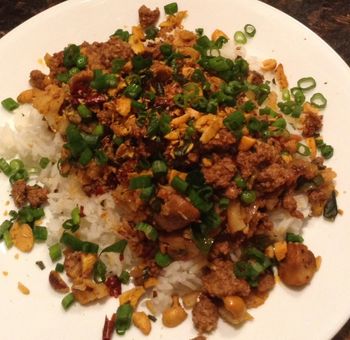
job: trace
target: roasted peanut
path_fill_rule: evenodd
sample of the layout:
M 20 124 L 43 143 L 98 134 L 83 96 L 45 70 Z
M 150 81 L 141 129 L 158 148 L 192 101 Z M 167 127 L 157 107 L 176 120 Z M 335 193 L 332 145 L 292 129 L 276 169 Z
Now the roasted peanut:
M 238 319 L 237 320 L 242 318 L 246 312 L 246 306 L 244 300 L 238 296 L 228 296 L 223 299 L 223 300 L 225 308 L 230 312 L 234 319 Z
M 144 335 L 148 335 L 151 331 L 152 325 L 151 327 L 151 322 L 150 320 L 144 312 L 134 312 L 132 318 L 132 320 L 135 326 L 140 329 L 140 330 Z
M 261 65 L 261 69 L 264 71 L 272 71 L 276 68 L 277 64 L 276 60 L 274 59 L 267 59 L 263 61 Z
M 195 291 L 196 292 L 191 292 L 187 294 L 186 294 L 182 297 L 182 301 L 185 308 L 190 309 L 188 308 L 193 308 L 197 301 L 200 294 L 199 292 Z
M 140 286 L 133 288 L 125 292 L 121 295 L 119 297 L 120 306 L 121 305 L 129 302 L 133 308 L 137 308 L 136 307 L 141 297 L 144 295 L 145 291 L 144 287 Z
M 173 302 L 172 306 L 166 309 L 163 313 L 162 317 L 162 321 L 165 326 L 170 328 L 175 327 L 182 323 L 187 317 L 187 313 L 186 312 L 179 303 L 179 300 L 177 296 L 173 296 Z
M 32 249 L 34 245 L 34 238 L 32 228 L 27 224 L 20 224 L 16 222 L 15 222 L 11 228 L 10 231 L 10 235 L 14 245 L 17 248 L 23 252 L 30 252 Z

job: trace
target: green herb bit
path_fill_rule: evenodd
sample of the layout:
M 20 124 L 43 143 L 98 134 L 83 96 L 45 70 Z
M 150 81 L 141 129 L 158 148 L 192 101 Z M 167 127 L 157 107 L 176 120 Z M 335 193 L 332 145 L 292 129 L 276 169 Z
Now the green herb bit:
M 141 223 L 137 223 L 135 227 L 136 230 L 142 231 L 149 240 L 156 241 L 158 237 L 158 233 L 156 229 L 151 225 L 147 223 L 143 222 L 139 222 Z
M 93 157 L 93 153 L 90 148 L 88 148 L 88 147 L 84 149 L 79 158 L 79 163 L 84 166 L 85 166 L 90 162 Z
M 9 230 L 12 226 L 12 221 L 6 220 L 0 225 L 0 239 L 2 238 L 5 232 Z
M 59 81 L 63 83 L 67 83 L 68 82 L 70 78 L 68 72 L 64 73 L 61 73 L 57 74 L 56 79 Z
M 218 203 L 219 208 L 223 209 L 227 209 L 229 205 L 230 201 L 228 198 L 224 197 L 220 199 Z
M 287 125 L 286 120 L 283 118 L 279 118 L 271 124 L 272 126 L 280 129 L 285 129 Z
M 234 34 L 234 41 L 238 44 L 242 44 L 242 45 L 247 43 L 247 38 L 243 32 L 241 31 L 236 31 Z
M 115 328 L 118 335 L 124 335 L 131 325 L 133 310 L 132 306 L 128 303 L 119 306 L 116 313 L 116 319 Z
M 39 164 L 41 168 L 41 169 L 45 169 L 48 165 L 50 162 L 50 160 L 46 157 L 42 157 L 39 162 Z
M 250 37 L 254 37 L 256 33 L 256 28 L 251 24 L 246 24 L 244 27 L 244 31 L 247 36 Z
M 119 58 L 117 58 L 113 60 L 111 64 L 112 66 L 112 72 L 117 74 L 121 72 L 123 68 L 126 63 L 126 60 Z
M 80 47 L 74 44 L 69 44 L 64 50 L 63 63 L 66 68 L 71 68 L 76 66 L 76 63 L 80 55 Z
M 48 236 L 48 231 L 46 227 L 38 226 L 34 226 L 33 230 L 33 234 L 36 241 L 46 241 Z
M 11 112 L 17 108 L 19 107 L 19 103 L 17 103 L 14 99 L 9 97 L 1 101 L 1 103 L 4 109 L 10 112 Z
M 103 261 L 99 259 L 95 264 L 94 266 L 93 273 L 94 281 L 98 283 L 100 283 L 105 282 L 106 278 L 107 267 Z
M 85 69 L 88 63 L 88 59 L 87 56 L 83 55 L 81 55 L 77 58 L 76 63 L 76 65 L 80 70 Z
M 49 247 L 49 254 L 52 261 L 53 262 L 55 262 L 62 258 L 62 254 L 61 247 L 59 243 L 57 243 Z
M 74 75 L 80 72 L 80 69 L 77 67 L 72 67 L 68 72 L 69 79 L 70 78 L 74 76 Z
M 303 91 L 307 91 L 315 88 L 316 86 L 316 82 L 314 78 L 312 77 L 306 77 L 299 79 L 297 82 L 299 88 Z
M 305 101 L 305 96 L 301 88 L 297 87 L 295 87 L 290 90 L 292 95 L 293 95 L 295 103 L 299 105 L 302 105 Z
M 223 122 L 226 127 L 231 131 L 235 131 L 241 128 L 242 128 L 243 125 L 245 120 L 244 115 L 241 111 L 235 111 L 235 112 L 226 117 Z
M 238 188 L 243 189 L 245 189 L 247 187 L 247 183 L 246 182 L 241 176 L 237 175 L 238 176 L 235 176 L 234 180 Z
M 164 10 L 167 15 L 173 15 L 178 12 L 178 6 L 176 2 L 172 2 L 174 3 L 170 3 L 164 6 Z
M 155 256 L 155 261 L 159 266 L 163 268 L 168 266 L 172 261 L 171 257 L 167 254 L 161 253 L 163 252 L 158 251 Z
M 300 235 L 295 234 L 293 233 L 287 232 L 286 235 L 286 241 L 289 242 L 302 243 L 304 240 L 302 236 Z
M 6 176 L 10 176 L 11 172 L 12 174 L 12 169 L 8 162 L 3 158 L 0 158 L 0 169 Z
M 127 240 L 122 239 L 124 240 L 120 240 L 109 246 L 105 248 L 101 251 L 100 255 L 103 253 L 108 252 L 123 253 L 126 247 L 128 242 L 127 241 Z
M 62 300 L 61 303 L 63 308 L 66 310 L 74 303 L 75 299 L 74 294 L 72 293 L 67 294 Z
M 130 84 L 125 88 L 124 93 L 126 96 L 136 100 L 139 98 L 142 92 L 142 88 L 140 85 L 133 83 L 131 84 Z
M 145 28 L 145 33 L 146 39 L 150 40 L 154 40 L 157 36 L 159 31 L 159 29 L 153 26 L 152 26 Z
M 65 272 L 64 271 L 64 265 L 61 263 L 57 263 L 55 267 L 55 271 L 61 273 Z

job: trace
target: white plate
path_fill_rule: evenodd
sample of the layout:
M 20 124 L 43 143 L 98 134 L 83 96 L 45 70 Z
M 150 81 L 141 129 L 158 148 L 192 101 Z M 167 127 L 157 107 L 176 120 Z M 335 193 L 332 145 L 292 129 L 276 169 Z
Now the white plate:
M 304 76 L 313 76 L 318 82 L 317 91 L 322 92 L 328 99 L 328 104 L 324 117 L 325 128 L 324 133 L 326 141 L 335 147 L 335 155 L 329 163 L 338 173 L 337 186 L 339 193 L 339 207 L 345 210 L 344 216 L 338 217 L 335 223 L 328 223 L 320 219 L 311 220 L 305 232 L 306 243 L 317 255 L 321 255 L 323 260 L 321 268 L 309 286 L 299 291 L 290 290 L 278 284 L 265 304 L 252 312 L 255 319 L 236 330 L 221 322 L 218 329 L 210 339 L 328 339 L 337 332 L 350 315 L 350 275 L 348 271 L 350 254 L 349 209 L 350 205 L 349 146 L 350 117 L 348 105 L 350 84 L 350 70 L 337 54 L 315 34 L 293 19 L 269 6 L 254 0 L 187 1 L 178 0 L 179 8 L 189 10 L 189 16 L 184 25 L 191 29 L 203 26 L 209 35 L 217 27 L 231 35 L 249 22 L 257 27 L 257 36 L 246 45 L 248 55 L 261 58 L 274 57 L 283 63 L 291 85 Z M 19 259 L 15 260 L 16 249 L 6 251 L 2 242 L 0 250 L 0 315 L 1 325 L 0 336 L 1 340 L 44 339 L 58 340 L 79 339 L 91 340 L 100 339 L 105 316 L 115 311 L 117 304 L 115 300 L 85 308 L 75 305 L 67 312 L 62 311 L 60 304 L 61 297 L 50 289 L 48 282 L 50 263 L 45 246 L 36 247 L 30 255 L 20 254 Z M 45 53 L 59 51 L 69 43 L 80 43 L 84 41 L 103 41 L 119 27 L 130 27 L 137 22 L 137 9 L 146 0 L 128 1 L 106 0 L 77 0 L 65 2 L 42 13 L 21 25 L 0 40 L 0 90 L 1 98 L 14 97 L 22 90 L 28 87 L 28 76 L 30 71 L 41 66 L 38 61 Z M 155 339 L 189 339 L 196 334 L 190 322 L 175 329 L 164 329 L 159 319 L 150 338 Z M 7 180 L 1 177 L 1 204 L 5 211 Z M 16 287 L 19 280 L 32 290 L 29 296 L 22 295 Z M 124 338 L 130 339 L 142 338 L 141 333 L 133 327 Z M 48 267 L 41 272 L 34 263 L 41 259 Z M 161 10 L 165 2 L 153 0 L 148 2 L 150 7 L 159 6 Z M 11 115 L 1 110 L 1 122 Z M 8 271 L 9 275 L 5 277 L 2 271 Z

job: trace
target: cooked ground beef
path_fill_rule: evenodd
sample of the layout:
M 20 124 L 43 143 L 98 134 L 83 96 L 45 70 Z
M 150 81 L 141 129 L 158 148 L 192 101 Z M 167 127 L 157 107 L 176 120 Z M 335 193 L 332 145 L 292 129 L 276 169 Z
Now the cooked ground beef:
M 197 208 L 196 208 L 187 200 L 178 194 L 170 187 L 162 187 L 158 193 L 158 197 L 165 201 L 163 205 L 162 205 L 160 213 L 156 214 L 154 217 L 155 223 L 156 221 L 158 227 L 164 230 L 169 232 L 184 228 L 191 223 L 199 220 L 200 214 Z
M 203 333 L 209 333 L 216 329 L 219 317 L 218 308 L 207 295 L 201 294 L 199 301 L 195 305 L 192 311 L 192 318 L 194 325 L 198 332 Z
M 229 151 L 233 151 L 236 143 L 236 139 L 234 135 L 228 130 L 225 128 L 221 128 L 218 132 L 215 137 L 211 139 L 208 143 L 202 145 L 203 150 L 209 152 L 207 151 L 224 152 Z
M 26 184 L 25 180 L 18 180 L 12 185 L 12 189 L 11 194 L 17 207 L 22 207 L 28 201 L 32 207 L 38 207 L 42 205 L 47 202 L 48 196 L 47 198 L 48 190 L 37 185 L 31 186 Z
M 255 185 L 256 188 L 262 192 L 270 193 L 292 184 L 295 180 L 295 173 L 291 169 L 284 166 L 285 165 L 275 163 L 267 167 L 257 174 Z
M 236 167 L 232 157 L 226 156 L 220 157 L 214 153 L 212 161 L 212 165 L 207 167 L 205 166 L 202 167 L 202 172 L 207 183 L 214 186 L 216 188 L 225 188 L 229 187 L 232 183 L 233 176 L 234 176 L 236 171 Z
M 194 258 L 200 254 L 199 250 L 193 241 L 189 238 L 188 238 L 184 232 L 180 231 L 181 232 L 163 233 L 159 236 L 159 246 L 161 251 L 170 255 L 171 258 L 175 260 L 185 261 Z
M 144 5 L 142 5 L 139 9 L 138 11 L 139 15 L 139 20 L 141 27 L 146 28 L 150 26 L 154 26 L 157 22 L 159 18 L 160 14 L 158 7 L 154 10 L 152 10 Z
M 39 70 L 34 70 L 30 72 L 30 83 L 32 86 L 41 90 L 44 90 L 46 86 L 50 83 L 50 80 L 48 76 L 43 73 Z
M 47 196 L 48 192 L 48 190 L 37 185 L 31 186 L 27 185 L 27 199 L 29 203 L 32 207 L 38 207 L 42 205 L 47 202 L 48 198 Z
M 246 296 L 250 293 L 250 286 L 245 280 L 239 279 L 234 276 L 233 269 L 233 263 L 230 261 L 215 260 L 210 266 L 209 272 L 203 275 L 202 279 L 204 291 L 211 296 L 223 298 L 224 297 L 233 295 Z
M 26 190 L 26 182 L 23 180 L 19 180 L 13 183 L 11 193 L 13 199 L 16 206 L 19 207 L 23 206 L 26 202 L 27 201 Z
M 278 148 L 266 143 L 258 143 L 253 150 L 245 151 L 240 151 L 237 156 L 237 162 L 238 168 L 245 179 L 252 175 L 259 172 L 262 167 L 266 167 L 268 165 L 276 162 L 279 158 L 279 150 Z
M 310 112 L 304 114 L 303 127 L 303 136 L 306 137 L 313 137 L 321 131 L 322 127 L 322 116 L 316 113 Z

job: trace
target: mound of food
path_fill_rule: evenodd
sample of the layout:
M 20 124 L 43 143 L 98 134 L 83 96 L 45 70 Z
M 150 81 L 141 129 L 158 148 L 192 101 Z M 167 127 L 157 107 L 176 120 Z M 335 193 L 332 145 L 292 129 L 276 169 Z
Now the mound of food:
M 302 226 L 309 217 L 323 215 L 332 221 L 338 214 L 334 182 L 335 174 L 323 161 L 333 156 L 333 148 L 321 139 L 322 117 L 320 112 L 326 105 L 326 98 L 318 92 L 306 101 L 307 92 L 317 86 L 311 77 L 300 79 L 296 87 L 290 89 L 283 65 L 272 59 L 263 60 L 257 67 L 244 59 L 241 46 L 257 32 L 250 23 L 234 35 L 236 48 L 227 49 L 229 37 L 223 32 L 215 29 L 210 38 L 199 28 L 194 32 L 183 29 L 182 22 L 188 13 L 178 10 L 176 2 L 165 6 L 166 19 L 157 26 L 161 11 L 143 6 L 139 9 L 139 25 L 132 27 L 132 33 L 119 28 L 106 42 L 70 44 L 61 51 L 44 57 L 50 73 L 33 70 L 30 75 L 31 88 L 18 95 L 19 104 L 31 104 L 36 110 L 19 105 L 8 97 L 2 105 L 9 110 L 17 109 L 15 131 L 3 126 L 0 131 L 6 142 L 1 147 L 0 169 L 10 178 L 13 199 L 18 209 L 10 212 L 10 218 L 0 226 L 0 235 L 8 245 L 29 253 L 36 240 L 48 240 L 52 262 L 65 258 L 50 272 L 49 281 L 54 290 L 67 294 L 61 302 L 66 310 L 75 300 L 83 305 L 109 297 L 119 298 L 120 306 L 111 319 L 106 318 L 102 339 L 110 339 L 115 329 L 119 335 L 124 334 L 132 323 L 148 336 L 159 313 L 165 327 L 174 327 L 184 322 L 191 308 L 194 326 L 200 335 L 215 331 L 220 317 L 235 326 L 253 318 L 247 311 L 264 303 L 278 276 L 287 286 L 300 287 L 310 283 L 321 262 L 303 243 Z M 47 228 L 39 224 L 48 211 Z M 134 286 L 121 290 L 131 279 Z

